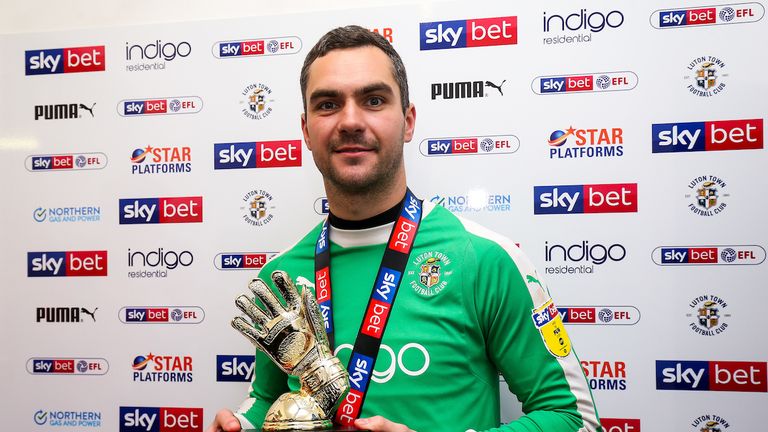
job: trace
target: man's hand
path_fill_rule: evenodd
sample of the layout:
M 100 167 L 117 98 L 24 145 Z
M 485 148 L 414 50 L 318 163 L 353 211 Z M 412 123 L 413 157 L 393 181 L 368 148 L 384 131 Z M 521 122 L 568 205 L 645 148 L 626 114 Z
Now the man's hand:
M 241 426 L 237 418 L 233 414 L 231 410 L 223 409 L 217 413 L 213 422 L 205 432 L 237 432 L 241 431 Z
M 381 416 L 375 416 L 373 417 L 356 419 L 354 423 L 355 427 L 363 429 L 367 429 L 374 432 L 415 432 L 403 424 L 395 423 Z

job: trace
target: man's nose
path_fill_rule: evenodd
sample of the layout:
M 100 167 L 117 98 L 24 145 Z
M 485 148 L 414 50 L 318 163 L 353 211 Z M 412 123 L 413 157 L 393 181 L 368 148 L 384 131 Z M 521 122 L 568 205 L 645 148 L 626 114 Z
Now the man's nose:
M 339 132 L 356 133 L 363 131 L 365 129 L 364 114 L 362 108 L 354 102 L 347 102 L 344 106 L 340 113 L 340 117 L 338 125 Z

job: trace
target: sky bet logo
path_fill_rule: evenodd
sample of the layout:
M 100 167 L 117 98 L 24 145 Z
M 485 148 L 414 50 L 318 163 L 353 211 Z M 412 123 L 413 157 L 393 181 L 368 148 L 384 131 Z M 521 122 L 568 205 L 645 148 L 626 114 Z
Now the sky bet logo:
M 299 37 L 282 37 L 234 41 L 225 41 L 215 43 L 212 50 L 214 57 L 221 59 L 254 56 L 285 55 L 298 53 L 302 47 L 302 42 Z
M 119 224 L 193 223 L 199 223 L 203 221 L 203 205 L 202 196 L 186 197 L 150 198 L 131 198 L 119 200 L 120 215 Z
M 542 76 L 534 78 L 531 85 L 532 91 L 537 94 L 543 95 L 548 94 L 563 94 L 593 92 L 626 91 L 634 89 L 638 82 L 638 77 L 634 72 L 628 71 L 619 71 L 615 72 L 606 72 L 556 76 Z
M 228 143 L 220 143 L 214 144 L 214 169 L 238 169 L 261 168 L 288 167 L 301 166 L 302 159 L 301 140 L 289 140 L 287 141 L 252 142 Z
M 107 156 L 103 153 L 79 153 L 75 154 L 37 155 L 33 155 L 26 157 L 25 166 L 28 171 L 34 172 L 61 171 L 86 170 L 103 169 L 107 164 Z
M 250 382 L 253 378 L 255 355 L 216 355 L 217 370 L 216 375 L 216 381 L 221 382 Z
M 768 379 L 766 371 L 766 362 L 709 361 L 656 360 L 656 389 L 661 390 L 727 391 L 748 392 L 768 392 Z
M 202 308 L 195 306 L 131 306 L 122 308 L 119 313 L 119 317 L 122 322 L 126 324 L 198 324 L 204 320 L 205 314 Z
M 107 276 L 107 250 L 101 251 L 77 251 L 55 252 L 28 252 L 28 277 L 60 277 L 83 276 Z
M 485 46 L 512 45 L 517 44 L 517 16 L 512 16 L 502 17 L 420 23 L 420 50 L 428 50 L 462 48 L 468 48 Z
M 684 9 L 677 9 L 659 10 L 652 13 L 650 19 L 651 25 L 657 29 L 680 28 L 695 26 L 747 23 L 759 21 L 764 16 L 764 7 L 759 3 L 751 2 L 749 3 L 729 4 L 690 8 Z
M 545 186 L 534 186 L 534 214 L 561 214 L 584 213 L 614 213 L 637 212 L 638 202 L 637 183 L 623 183 L 621 184 L 567 185 Z
M 423 156 L 454 156 L 496 154 L 506 154 L 516 152 L 520 146 L 520 141 L 515 135 L 500 135 L 498 136 L 482 136 L 460 137 L 438 138 L 429 138 L 424 140 L 420 143 L 419 150 Z
M 137 407 L 119 407 L 120 425 L 119 432 L 203 432 L 203 408 Z
M 175 114 L 190 114 L 200 112 L 203 105 L 202 98 L 195 96 L 188 96 L 184 97 L 172 97 L 151 99 L 133 100 L 123 100 L 119 102 L 117 108 L 119 115 L 124 116 L 158 115 Z
M 747 119 L 743 120 L 711 121 L 680 123 L 652 124 L 652 134 L 653 138 L 652 149 L 653 153 L 710 151 L 763 149 L 763 119 Z
M 27 370 L 30 374 L 57 375 L 105 375 L 109 369 L 109 365 L 106 359 L 100 358 L 30 358 L 27 362 L 26 366 Z
M 36 75 L 105 71 L 105 46 L 88 46 L 86 47 L 80 47 L 53 49 L 29 50 L 25 51 L 25 75 Z
M 250 253 L 223 253 L 217 254 L 214 260 L 215 267 L 220 270 L 247 270 L 260 269 L 273 257 L 278 253 L 274 252 L 252 252 Z
M 655 264 L 663 266 L 673 265 L 758 265 L 764 262 L 766 257 L 766 250 L 760 246 L 754 245 L 730 245 L 728 246 L 667 246 L 657 247 L 652 254 L 652 259 Z

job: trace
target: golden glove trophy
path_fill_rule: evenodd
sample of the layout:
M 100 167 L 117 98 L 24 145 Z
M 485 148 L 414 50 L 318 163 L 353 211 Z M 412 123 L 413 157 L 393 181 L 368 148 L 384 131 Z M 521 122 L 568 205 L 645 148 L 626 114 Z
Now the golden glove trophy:
M 261 279 L 255 279 L 248 285 L 255 298 L 239 295 L 235 301 L 238 308 L 251 319 L 252 324 L 242 317 L 235 317 L 231 322 L 232 326 L 250 340 L 255 347 L 263 352 L 281 369 L 288 374 L 298 376 L 301 384 L 300 390 L 281 395 L 268 410 L 262 427 L 262 431 L 303 431 L 328 430 L 333 427 L 332 418 L 342 399 L 349 389 L 348 374 L 341 362 L 332 354 L 317 302 L 312 292 L 306 286 L 299 295 L 294 284 L 284 271 L 274 271 L 271 277 L 286 303 L 285 307 Z M 254 304 L 256 298 L 262 303 L 263 309 Z

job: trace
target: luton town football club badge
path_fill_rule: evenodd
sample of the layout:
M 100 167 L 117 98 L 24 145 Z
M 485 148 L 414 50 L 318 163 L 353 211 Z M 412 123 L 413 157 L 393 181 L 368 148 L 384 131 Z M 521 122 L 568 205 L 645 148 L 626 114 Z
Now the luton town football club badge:
M 415 292 L 420 295 L 426 297 L 434 296 L 444 289 L 448 284 L 448 280 L 453 271 L 451 267 L 452 260 L 444 253 L 432 251 L 420 254 L 413 259 L 408 274 L 412 279 L 410 283 Z
M 532 317 L 534 324 L 539 331 L 546 346 L 550 353 L 558 357 L 567 357 L 571 350 L 571 343 L 564 327 L 561 316 L 557 308 L 551 298 L 542 305 L 532 310 Z
M 271 104 L 275 101 L 271 97 L 273 91 L 271 88 L 261 83 L 251 83 L 242 90 L 241 95 L 246 98 L 241 101 L 241 105 L 247 105 L 241 111 L 244 116 L 254 120 L 260 120 L 270 115 L 273 109 Z
M 243 220 L 253 226 L 263 226 L 270 222 L 274 216 L 273 211 L 275 207 L 271 204 L 273 197 L 269 192 L 259 189 L 250 191 L 242 197 L 242 202 L 245 204 L 239 208 L 243 211 Z
M 688 187 L 690 192 L 684 196 L 689 200 L 688 207 L 693 213 L 702 216 L 711 216 L 716 215 L 724 211 L 727 206 L 726 200 L 731 195 L 724 191 L 726 187 L 726 182 L 722 179 L 712 175 L 700 176 L 694 179 L 689 183 Z
M 729 304 L 723 299 L 714 295 L 700 295 L 693 299 L 689 304 L 691 312 L 685 315 L 693 320 L 688 324 L 695 333 L 706 336 L 714 336 L 723 333 L 728 326 L 727 321 L 732 315 L 725 312 Z

